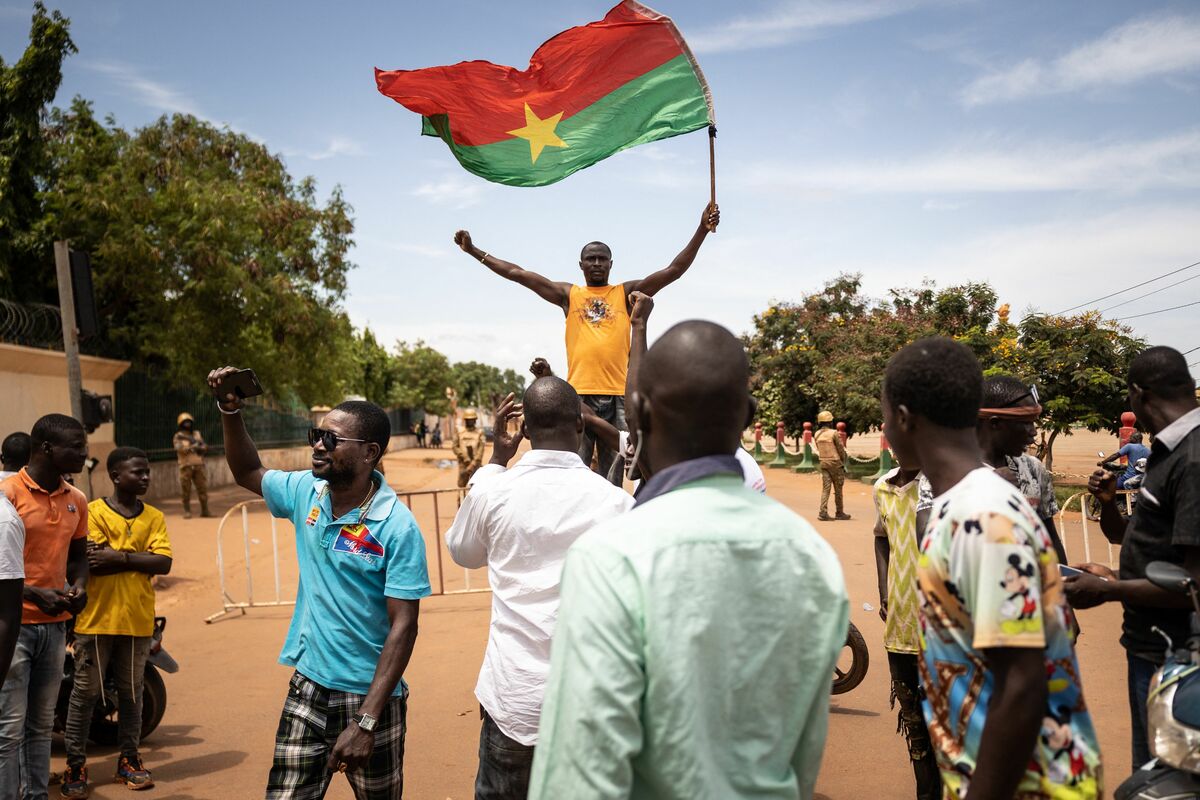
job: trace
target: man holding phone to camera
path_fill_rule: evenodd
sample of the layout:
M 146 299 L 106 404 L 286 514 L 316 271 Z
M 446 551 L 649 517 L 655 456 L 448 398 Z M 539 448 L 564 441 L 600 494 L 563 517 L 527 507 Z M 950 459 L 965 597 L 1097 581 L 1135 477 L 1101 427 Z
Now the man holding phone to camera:
M 210 372 L 208 379 L 222 415 L 226 459 L 238 484 L 264 498 L 272 515 L 293 521 L 300 575 L 296 607 L 279 662 L 295 668 L 276 735 L 273 764 L 266 789 L 267 800 L 306 800 L 323 796 L 335 771 L 345 774 L 358 800 L 402 797 L 407 688 L 402 678 L 416 642 L 419 599 L 430 594 L 423 539 L 411 514 L 376 468 L 390 442 L 390 424 L 384 410 L 366 401 L 346 401 L 335 407 L 309 435 L 312 452 L 312 471 L 265 470 L 240 414 L 246 397 L 261 392 L 251 371 L 227 367 Z

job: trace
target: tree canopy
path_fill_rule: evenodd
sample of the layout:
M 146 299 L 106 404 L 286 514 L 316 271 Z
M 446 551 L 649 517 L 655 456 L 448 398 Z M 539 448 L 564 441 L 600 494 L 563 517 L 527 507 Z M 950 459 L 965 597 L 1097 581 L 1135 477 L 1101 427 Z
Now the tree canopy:
M 40 196 L 45 216 L 38 227 L 45 240 L 68 238 L 74 248 L 90 252 L 106 354 L 127 358 L 175 383 L 198 383 L 213 366 L 230 363 L 252 366 L 274 393 L 294 392 L 307 403 L 335 399 L 343 387 L 341 376 L 350 360 L 351 324 L 339 304 L 345 293 L 352 222 L 349 207 L 336 187 L 324 204 L 318 204 L 312 179 L 293 180 L 280 160 L 246 136 L 186 115 L 168 116 L 132 133 L 95 119 L 89 104 L 77 98 L 68 111 L 52 110 L 46 130 L 49 181 Z
M 930 282 L 918 288 L 893 289 L 885 300 L 862 295 L 860 275 L 843 275 L 796 303 L 776 303 L 754 318 L 754 330 L 746 339 L 753 372 L 753 389 L 760 402 L 760 418 L 768 428 L 781 419 L 790 435 L 799 435 L 803 422 L 814 420 L 819 410 L 828 410 L 853 433 L 877 428 L 881 423 L 880 395 L 884 370 L 890 356 L 910 341 L 932 335 L 948 336 L 968 345 L 978 356 L 986 374 L 1008 373 L 1037 384 L 1046 412 L 1043 421 L 1045 455 L 1049 461 L 1054 437 L 1076 427 L 1116 429 L 1124 403 L 1124 383 L 1130 359 L 1145 346 L 1127 330 L 1092 313 L 1068 318 L 1029 316 L 1018 327 L 1010 322 L 1008 306 L 997 307 L 998 296 L 987 283 L 970 283 L 940 289 Z
M 31 295 L 21 278 L 36 275 L 52 246 L 39 235 L 37 228 L 42 216 L 38 192 L 46 173 L 47 157 L 42 125 L 46 110 L 55 97 L 62 80 L 62 63 L 66 56 L 77 51 L 69 33 L 69 21 L 58 12 L 48 13 L 41 2 L 35 2 L 29 42 L 21 58 L 9 67 L 0 58 L 0 293 L 26 300 L 41 299 Z

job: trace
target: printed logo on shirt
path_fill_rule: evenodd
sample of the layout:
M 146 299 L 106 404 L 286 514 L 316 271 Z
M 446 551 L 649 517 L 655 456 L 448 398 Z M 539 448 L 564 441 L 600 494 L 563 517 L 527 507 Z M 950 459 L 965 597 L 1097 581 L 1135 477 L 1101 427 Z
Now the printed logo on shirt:
M 371 561 L 384 556 L 384 549 L 365 526 L 360 524 L 343 526 L 337 535 L 332 549 L 336 552 L 344 552 L 363 557 Z
M 603 298 L 595 297 L 583 302 L 578 313 L 583 321 L 595 327 L 599 327 L 610 321 L 613 316 L 612 308 Z
M 68 503 L 66 507 L 68 512 L 71 513 L 76 513 L 76 508 L 74 504 L 70 503 Z
M 306 519 L 305 524 L 310 527 L 316 524 L 320 514 L 319 505 L 314 504 Z

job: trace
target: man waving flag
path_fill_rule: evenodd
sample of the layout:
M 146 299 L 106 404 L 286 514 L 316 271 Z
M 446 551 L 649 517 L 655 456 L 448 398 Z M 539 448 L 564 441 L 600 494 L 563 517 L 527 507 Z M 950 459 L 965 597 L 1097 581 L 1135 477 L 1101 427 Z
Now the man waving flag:
M 540 186 L 554 183 L 621 150 L 700 129 L 715 124 L 711 96 L 706 81 L 684 39 L 670 18 L 631 0 L 623 0 L 601 20 L 560 33 L 536 49 L 525 71 L 480 60 L 417 70 L 375 71 L 378 90 L 423 117 L 422 134 L 441 137 L 464 168 L 490 181 L 517 186 Z

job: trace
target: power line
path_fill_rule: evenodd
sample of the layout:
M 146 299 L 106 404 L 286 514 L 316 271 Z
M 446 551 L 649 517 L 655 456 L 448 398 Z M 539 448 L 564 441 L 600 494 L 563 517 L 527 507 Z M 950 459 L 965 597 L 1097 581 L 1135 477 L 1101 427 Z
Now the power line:
M 1101 309 L 1099 313 L 1104 314 L 1111 310 L 1137 301 L 1182 284 L 1193 280 L 1200 279 L 1200 273 L 1154 290 L 1129 300 L 1124 301 L 1105 308 Z
M 1191 306 L 1200 305 L 1200 301 L 1196 301 L 1189 303 L 1145 313 L 1129 316 L 1124 318 L 1120 318 L 1116 321 L 1124 321 L 1171 311 Z
M 1183 352 L 1182 355 L 1187 355 L 1198 350 L 1200 350 L 1200 345 L 1189 350 Z
M 1091 305 L 1118 295 L 1149 284 L 1166 277 L 1179 273 L 1196 266 L 1200 266 L 1200 260 L 1186 266 L 1176 269 L 1126 288 L 1086 302 L 1056 313 L 1052 316 L 1058 316 Z

